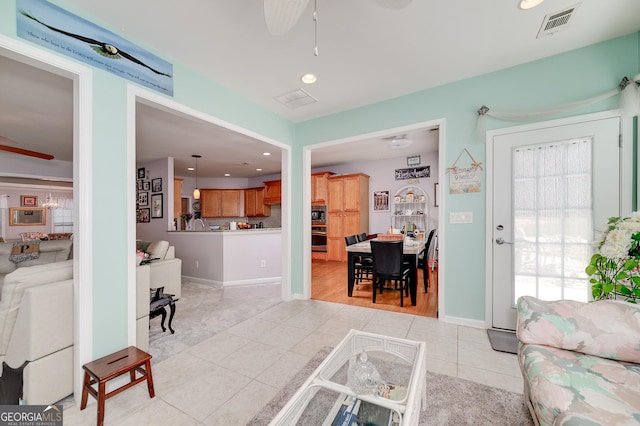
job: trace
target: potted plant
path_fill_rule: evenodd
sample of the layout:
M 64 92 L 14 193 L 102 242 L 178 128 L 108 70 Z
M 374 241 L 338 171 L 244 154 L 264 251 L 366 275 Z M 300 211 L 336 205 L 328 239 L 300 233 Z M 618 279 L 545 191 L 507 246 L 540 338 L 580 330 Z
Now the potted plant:
M 612 299 L 621 299 L 635 304 L 640 297 L 640 271 L 639 267 L 640 259 L 640 212 L 633 212 L 630 217 L 611 217 L 601 233 L 600 237 L 596 244 L 599 252 L 593 255 L 590 262 L 585 271 L 591 278 L 593 300 Z

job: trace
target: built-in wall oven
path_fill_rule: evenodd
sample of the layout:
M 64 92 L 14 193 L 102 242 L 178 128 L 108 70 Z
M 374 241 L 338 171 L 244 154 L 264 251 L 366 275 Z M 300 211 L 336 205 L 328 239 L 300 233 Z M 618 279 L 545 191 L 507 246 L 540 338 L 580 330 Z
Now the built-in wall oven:
M 327 252 L 327 237 L 326 218 L 327 220 L 326 211 L 326 206 L 322 205 L 323 206 L 312 206 L 312 213 L 311 220 L 312 224 L 311 229 L 311 243 L 313 252 Z

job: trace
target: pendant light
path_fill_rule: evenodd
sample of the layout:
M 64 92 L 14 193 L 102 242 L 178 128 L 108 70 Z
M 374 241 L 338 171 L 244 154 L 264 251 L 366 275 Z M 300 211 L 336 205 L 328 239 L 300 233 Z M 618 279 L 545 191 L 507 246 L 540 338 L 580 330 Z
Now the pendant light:
M 198 170 L 197 166 L 197 162 L 198 158 L 200 158 L 203 156 L 196 154 L 192 155 L 192 157 L 195 158 L 195 187 L 193 193 L 193 197 L 196 201 L 200 199 L 200 190 L 198 189 L 197 178 L 197 170 Z

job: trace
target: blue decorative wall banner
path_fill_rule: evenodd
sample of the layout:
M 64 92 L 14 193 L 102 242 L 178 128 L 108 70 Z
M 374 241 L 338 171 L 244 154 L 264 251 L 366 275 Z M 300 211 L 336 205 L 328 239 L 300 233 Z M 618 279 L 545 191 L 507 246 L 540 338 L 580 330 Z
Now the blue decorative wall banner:
M 16 0 L 17 36 L 82 62 L 86 63 L 167 95 L 173 96 L 173 65 L 115 34 L 44 0 Z

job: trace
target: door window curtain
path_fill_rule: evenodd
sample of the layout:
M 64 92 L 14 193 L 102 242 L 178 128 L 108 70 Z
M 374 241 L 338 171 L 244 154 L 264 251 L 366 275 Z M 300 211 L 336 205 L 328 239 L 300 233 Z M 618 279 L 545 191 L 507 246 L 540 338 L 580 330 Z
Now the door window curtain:
M 570 299 L 586 301 L 588 297 L 588 280 L 584 271 L 593 251 L 592 243 L 594 235 L 592 205 L 592 139 L 585 138 L 530 146 L 516 149 L 513 153 L 514 253 L 514 302 L 522 295 L 529 294 L 545 300 Z

